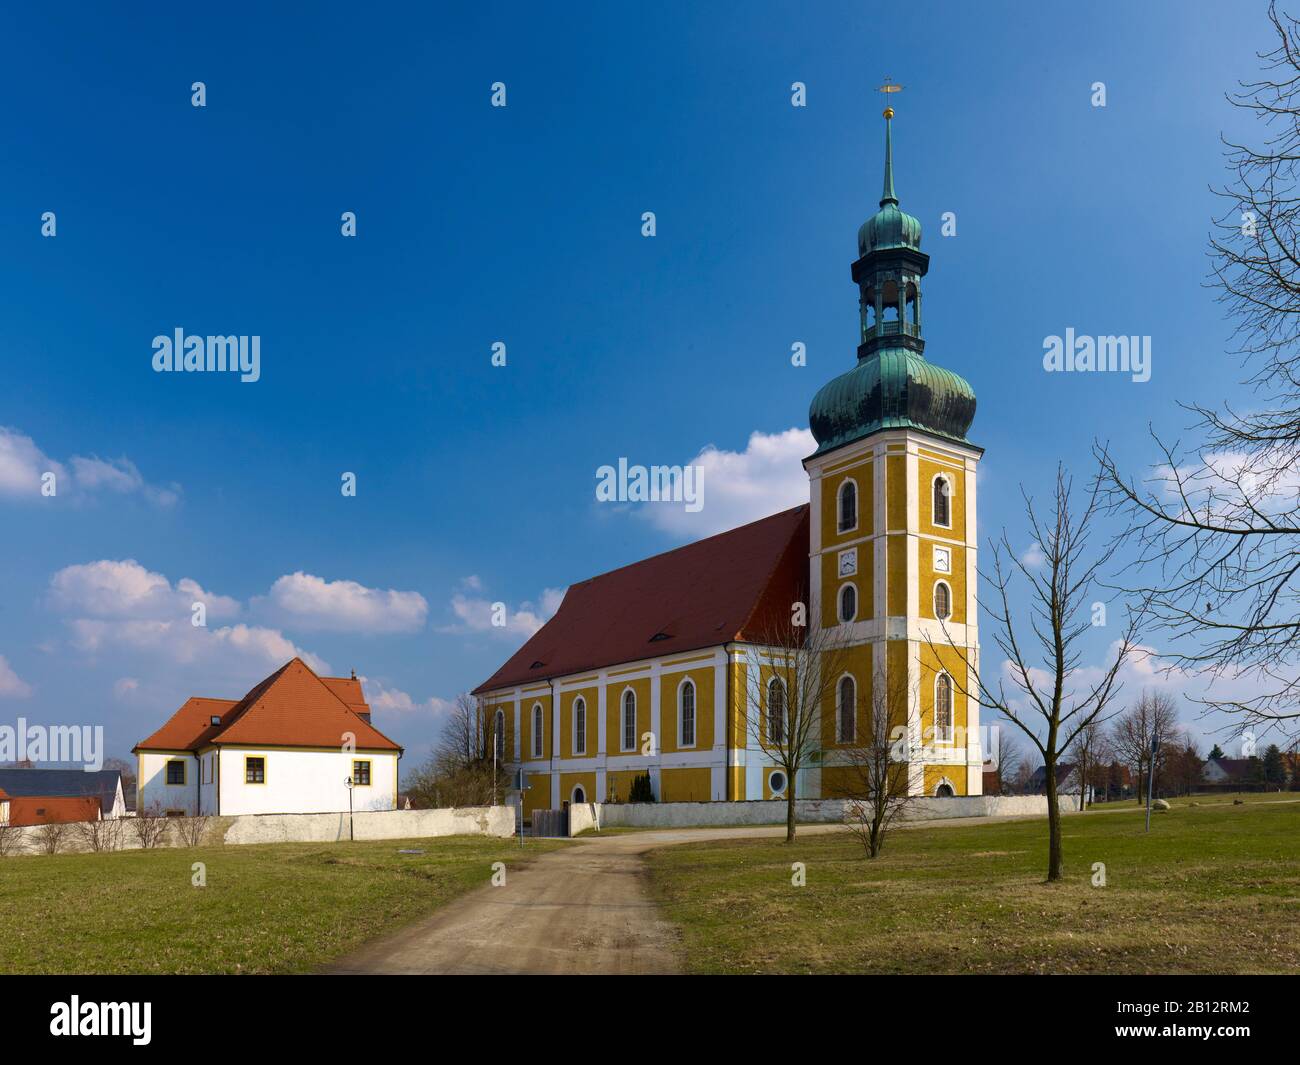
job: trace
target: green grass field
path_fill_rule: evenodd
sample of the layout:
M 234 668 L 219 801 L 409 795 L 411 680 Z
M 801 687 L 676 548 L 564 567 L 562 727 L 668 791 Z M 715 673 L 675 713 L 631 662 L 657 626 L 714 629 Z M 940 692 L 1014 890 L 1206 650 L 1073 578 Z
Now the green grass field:
M 0 868 L 0 974 L 287 973 L 309 971 L 375 937 L 427 913 L 461 893 L 489 882 L 492 862 L 505 861 L 509 870 L 564 842 L 530 841 L 523 849 L 513 842 L 469 837 L 324 844 L 278 844 L 4 858 Z M 191 885 L 193 862 L 206 863 L 207 887 Z M 422 855 L 399 855 L 401 847 L 424 850 Z
M 873 862 L 849 834 L 802 836 L 792 845 L 766 840 L 740 840 L 667 847 L 649 854 L 654 893 L 681 932 L 687 969 L 707 973 L 1293 973 L 1300 969 L 1300 803 L 1251 801 L 1234 807 L 1231 796 L 1196 797 L 1154 817 L 1147 836 L 1141 810 L 1070 815 L 1064 819 L 1065 880 L 1046 884 L 1046 823 L 1033 821 L 897 830 L 890 836 L 884 854 Z M 805 862 L 807 886 L 792 887 L 791 863 Z M 1094 862 L 1105 863 L 1106 887 L 1091 886 Z

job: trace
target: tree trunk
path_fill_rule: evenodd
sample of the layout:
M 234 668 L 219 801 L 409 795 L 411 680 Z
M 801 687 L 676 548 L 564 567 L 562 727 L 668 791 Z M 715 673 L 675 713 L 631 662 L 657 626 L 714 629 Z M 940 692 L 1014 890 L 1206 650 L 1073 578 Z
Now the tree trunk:
M 794 842 L 796 829 L 795 806 L 795 793 L 794 774 L 789 774 L 787 782 L 787 830 L 786 843 Z
M 1049 862 L 1047 878 L 1048 882 L 1056 881 L 1061 878 L 1061 847 L 1060 814 L 1057 797 L 1056 769 L 1055 764 L 1048 764 L 1046 778 L 1049 832 Z

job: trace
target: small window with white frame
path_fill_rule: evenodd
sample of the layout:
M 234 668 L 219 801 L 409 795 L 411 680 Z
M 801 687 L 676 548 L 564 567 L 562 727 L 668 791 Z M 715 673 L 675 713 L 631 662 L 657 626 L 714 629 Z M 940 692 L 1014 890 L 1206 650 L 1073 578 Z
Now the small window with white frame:
M 352 775 L 354 786 L 361 787 L 366 787 L 371 785 L 371 762 L 368 760 L 354 760 L 353 765 L 353 773 Z

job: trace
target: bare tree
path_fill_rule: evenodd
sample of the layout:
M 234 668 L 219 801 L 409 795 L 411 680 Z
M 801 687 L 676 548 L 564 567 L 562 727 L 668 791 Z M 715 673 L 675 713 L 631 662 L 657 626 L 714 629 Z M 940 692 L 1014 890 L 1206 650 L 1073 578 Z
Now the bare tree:
M 196 847 L 201 845 L 211 819 L 208 815 L 194 815 L 174 819 L 176 831 L 181 844 L 190 847 Z
M 1227 208 L 1210 240 L 1214 287 L 1236 326 L 1235 347 L 1254 395 L 1246 414 L 1231 407 L 1186 406 L 1195 416 L 1198 442 L 1185 452 L 1179 444 L 1155 438 L 1161 462 L 1142 484 L 1122 472 L 1107 450 L 1098 448 L 1111 502 L 1129 517 L 1147 607 L 1156 630 L 1168 637 L 1167 666 L 1198 673 L 1211 682 L 1201 705 L 1230 713 L 1250 724 L 1296 732 L 1300 709 L 1300 367 L 1300 23 L 1269 5 L 1274 47 L 1260 54 L 1264 73 L 1255 81 L 1242 82 L 1228 100 L 1261 122 L 1258 144 L 1224 142 L 1231 182 L 1218 192 Z M 1260 694 L 1235 698 L 1214 686 L 1219 678 L 1251 680 Z
M 21 852 L 25 848 L 26 840 L 26 834 L 22 827 L 6 824 L 0 824 L 0 858 Z
M 497 799 L 499 778 L 504 779 L 505 766 L 493 764 L 493 724 L 489 715 L 482 712 L 474 699 L 467 694 L 460 694 L 443 725 L 430 759 L 407 779 L 405 791 L 426 808 L 495 805 Z M 509 749 L 503 741 L 502 750 Z
M 138 810 L 136 817 L 129 820 L 130 827 L 142 849 L 151 849 L 160 845 L 169 829 L 169 819 L 164 816 L 160 804 L 156 801 L 146 808 Z
M 1010 729 L 997 726 L 997 734 L 996 767 L 999 790 L 1004 795 L 1014 793 L 1024 764 L 1024 755 L 1019 742 Z
M 57 853 L 69 830 L 69 825 L 64 822 L 47 822 L 40 825 L 35 834 L 36 848 L 41 852 L 51 855 Z
M 121 836 L 121 823 L 119 819 L 100 819 L 77 822 L 71 826 L 71 837 L 86 850 L 94 852 L 113 851 L 119 849 Z
M 1032 564 L 1014 552 L 1005 530 L 991 548 L 993 571 L 982 575 L 992 589 L 992 603 L 983 603 L 996 625 L 995 642 L 1006 658 L 1015 696 L 1009 695 L 1001 678 L 995 688 L 973 669 L 965 649 L 948 641 L 967 667 L 953 680 L 963 694 L 998 712 L 1025 734 L 1044 759 L 1048 805 L 1049 850 L 1047 880 L 1059 880 L 1062 862 L 1060 816 L 1057 787 L 1057 762 L 1087 723 L 1104 716 L 1119 688 L 1118 674 L 1135 649 L 1136 615 L 1130 614 L 1108 664 L 1101 668 L 1094 683 L 1080 677 L 1082 639 L 1092 627 L 1093 599 L 1105 566 L 1112 560 L 1116 544 L 1094 550 L 1089 538 L 1100 507 L 1099 484 L 1094 480 L 1078 513 L 1072 510 L 1073 482 L 1059 466 L 1050 510 L 1041 519 L 1032 498 L 1023 492 L 1029 529 L 1042 557 Z M 1010 601 L 1014 574 L 1028 584 L 1028 623 L 1033 642 L 1026 644 Z M 977 675 L 976 690 L 968 690 L 966 676 Z
M 1152 749 L 1153 737 L 1163 737 L 1166 742 L 1174 738 L 1178 728 L 1176 704 L 1171 696 L 1163 692 L 1143 691 L 1135 704 L 1116 719 L 1110 731 L 1110 742 L 1116 756 L 1133 771 L 1137 785 L 1136 798 L 1139 805 L 1145 802 L 1147 791 L 1145 780 L 1152 770 Z M 1158 773 L 1164 749 L 1162 744 L 1156 751 L 1156 769 Z
M 794 841 L 796 830 L 796 786 L 799 772 L 811 762 L 812 756 L 821 749 L 821 709 L 834 707 L 836 683 L 848 663 L 848 644 L 839 629 L 807 624 L 806 604 L 794 603 L 789 615 L 775 615 L 759 626 L 756 642 L 761 667 L 750 675 L 746 695 L 746 729 L 751 740 L 785 776 L 787 844 Z
M 1090 787 L 1095 786 L 1098 766 L 1107 755 L 1109 744 L 1104 722 L 1097 717 L 1093 717 L 1078 730 L 1067 752 L 1067 756 L 1075 763 L 1077 775 L 1080 783 L 1079 810 L 1082 812 L 1090 802 L 1088 798 Z
M 878 857 L 883 848 L 887 834 L 915 796 L 909 794 L 908 765 L 908 691 L 903 678 L 888 682 L 885 672 L 877 670 L 872 679 L 870 708 L 862 735 L 853 743 L 834 752 L 839 773 L 833 792 L 848 800 L 845 813 L 849 828 L 861 843 L 870 858 Z

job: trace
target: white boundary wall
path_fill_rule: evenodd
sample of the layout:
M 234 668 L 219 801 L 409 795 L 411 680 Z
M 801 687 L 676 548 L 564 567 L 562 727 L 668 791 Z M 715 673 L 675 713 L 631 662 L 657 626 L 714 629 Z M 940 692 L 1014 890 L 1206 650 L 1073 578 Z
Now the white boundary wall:
M 516 812 L 514 807 L 496 806 L 424 810 L 364 811 L 352 815 L 355 840 L 415 839 L 459 835 L 511 838 L 516 832 Z M 349 837 L 349 814 L 343 813 L 248 815 L 210 818 L 203 845 L 347 841 Z M 21 844 L 8 851 L 11 856 L 43 853 L 39 841 L 41 825 L 13 829 L 22 836 Z M 111 822 L 119 828 L 115 850 L 133 850 L 141 847 L 132 826 L 132 817 Z M 89 849 L 78 841 L 77 825 L 68 823 L 58 853 L 82 852 Z M 170 825 L 161 846 L 180 846 L 178 835 Z
M 577 804 L 570 806 L 570 834 L 575 835 L 598 824 L 603 827 L 674 828 L 784 824 L 787 812 L 786 800 L 756 800 L 739 802 Z M 902 820 L 913 821 L 989 816 L 1047 817 L 1046 796 L 972 796 L 968 797 L 914 797 L 903 810 Z M 846 800 L 825 799 L 821 800 L 796 800 L 796 817 L 799 824 L 843 823 Z M 1057 803 L 1062 813 L 1077 812 L 1077 796 L 1060 796 Z

